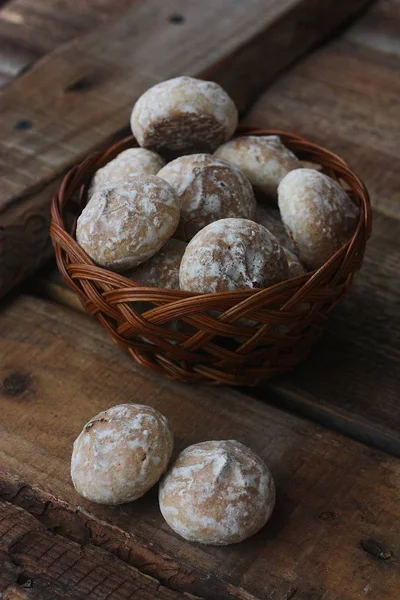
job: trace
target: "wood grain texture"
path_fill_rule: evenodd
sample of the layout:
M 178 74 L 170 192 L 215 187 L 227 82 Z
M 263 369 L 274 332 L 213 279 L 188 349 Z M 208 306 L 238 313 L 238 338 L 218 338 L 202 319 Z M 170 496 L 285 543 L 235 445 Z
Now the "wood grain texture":
M 3 80 L 0 79 L 0 88 L 6 86 L 14 79 L 33 66 L 36 61 L 62 44 L 95 29 L 99 25 L 118 16 L 121 12 L 132 4 L 131 0 L 66 0 L 9 0 L 4 3 L 0 2 L 0 77 L 3 76 Z
M 277 402 L 281 405 L 300 412 L 305 415 L 355 438 L 383 449 L 400 457 L 400 369 L 400 282 L 399 274 L 400 258 L 400 222 L 376 213 L 374 221 L 373 235 L 368 246 L 363 268 L 356 276 L 349 294 L 333 314 L 327 330 L 306 361 L 289 374 L 270 382 L 268 386 L 258 391 L 259 398 L 273 389 L 278 395 Z
M 0 98 L 0 146 L 2 185 L 0 191 L 0 230 L 4 231 L 12 220 L 7 214 L 17 204 L 29 203 L 31 216 L 35 217 L 35 204 L 30 197 L 32 193 L 40 192 L 39 213 L 45 196 L 50 203 L 50 193 L 46 186 L 53 181 L 68 167 L 127 126 L 131 108 L 136 98 L 147 88 L 160 80 L 183 74 L 198 75 L 220 81 L 237 102 L 240 109 L 246 108 L 257 93 L 285 67 L 369 3 L 368 0 L 351 0 L 344 5 L 331 0 L 321 3 L 314 0 L 250 0 L 244 4 L 231 0 L 198 2 L 194 0 L 137 0 L 120 18 L 62 46 L 45 57 L 7 89 Z M 20 281 L 36 268 L 38 261 L 47 258 L 46 251 L 42 256 L 27 242 L 26 255 L 35 257 L 34 261 L 26 260 L 15 269 Z M 4 279 L 3 292 L 16 282 Z M 264 56 L 273 56 L 274 60 L 264 60 Z M 0 263 L 8 259 L 3 253 Z M 11 271 L 7 264 L 3 271 Z
M 0 597 L 4 599 L 65 600 L 188 600 L 187 596 L 163 586 L 156 580 L 145 575 L 133 567 L 119 560 L 111 554 L 89 545 L 84 548 L 80 545 L 48 531 L 37 519 L 24 510 L 0 501 Z
M 17 483 L 15 493 L 10 492 L 10 479 L 14 477 L 74 507 L 89 511 L 92 518 L 104 520 L 126 534 L 128 547 L 131 535 L 150 551 L 168 556 L 181 565 L 175 579 L 172 572 L 167 585 L 178 590 L 183 572 L 193 571 L 192 593 L 200 588 L 204 598 L 207 580 L 198 575 L 208 573 L 261 599 L 354 600 L 364 596 L 375 599 L 396 600 L 400 582 L 400 570 L 396 557 L 400 553 L 399 465 L 398 460 L 231 390 L 194 387 L 167 382 L 136 367 L 129 358 L 112 346 L 99 326 L 84 316 L 52 303 L 28 297 L 19 297 L 4 307 L 0 316 L 1 354 L 0 364 L 2 428 L 0 439 L 0 464 L 7 466 L 8 474 L 1 479 L 7 499 L 24 497 L 24 487 Z M 119 507 L 97 506 L 77 496 L 70 483 L 69 465 L 72 442 L 85 422 L 93 415 L 111 405 L 129 401 L 149 403 L 167 415 L 175 432 L 176 450 L 201 440 L 234 438 L 250 446 L 268 462 L 277 484 L 277 508 L 267 527 L 244 544 L 223 548 L 202 547 L 182 541 L 164 523 L 158 510 L 156 489 L 134 503 Z M 121 552 L 119 544 L 107 529 L 100 543 L 108 551 Z M 33 510 L 46 513 L 45 503 Z M 140 570 L 147 569 L 142 556 Z M 163 582 L 163 573 L 156 578 Z
M 359 20 L 340 37 L 300 62 L 264 93 L 253 107 L 246 121 L 250 124 L 272 125 L 299 132 L 341 154 L 367 183 L 375 210 L 372 238 L 369 243 L 363 268 L 357 275 L 348 296 L 332 317 L 329 328 L 309 359 L 291 374 L 275 381 L 258 393 L 259 397 L 267 396 L 271 389 L 277 393 L 276 402 L 354 437 L 400 456 L 400 379 L 398 366 L 400 357 L 400 280 L 398 275 L 400 262 L 400 165 L 398 152 L 400 133 L 400 105 L 397 99 L 400 92 L 400 42 L 394 31 L 400 30 L 400 0 L 378 2 Z
M 246 124 L 264 127 L 277 127 L 294 131 L 312 139 L 343 156 L 366 183 L 371 195 L 373 206 L 387 215 L 400 219 L 400 157 L 399 148 L 400 128 L 400 104 L 398 100 L 400 92 L 400 0 L 383 0 L 374 4 L 372 8 L 342 35 L 300 62 L 267 89 L 255 104 L 246 119 Z

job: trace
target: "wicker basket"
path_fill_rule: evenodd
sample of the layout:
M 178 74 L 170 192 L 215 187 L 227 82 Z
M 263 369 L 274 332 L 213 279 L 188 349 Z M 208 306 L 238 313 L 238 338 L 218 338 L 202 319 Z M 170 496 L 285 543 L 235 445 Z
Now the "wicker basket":
M 114 343 L 129 352 L 138 363 L 174 379 L 189 382 L 253 385 L 274 375 L 286 372 L 306 357 L 326 325 L 328 316 L 343 298 L 362 262 L 366 244 L 371 231 L 371 212 L 369 196 L 365 186 L 341 158 L 299 136 L 279 131 L 242 129 L 241 133 L 256 135 L 279 135 L 284 143 L 302 160 L 319 164 L 325 172 L 340 182 L 360 207 L 359 222 L 353 237 L 318 270 L 261 290 L 249 290 L 211 294 L 196 294 L 180 290 L 160 289 L 140 286 L 124 276 L 96 266 L 74 239 L 76 221 L 86 201 L 86 190 L 94 172 L 124 150 L 137 145 L 133 137 L 126 138 L 106 151 L 93 154 L 68 172 L 53 199 L 51 233 L 59 269 L 68 284 L 75 290 L 87 311 L 96 317 L 108 331 Z

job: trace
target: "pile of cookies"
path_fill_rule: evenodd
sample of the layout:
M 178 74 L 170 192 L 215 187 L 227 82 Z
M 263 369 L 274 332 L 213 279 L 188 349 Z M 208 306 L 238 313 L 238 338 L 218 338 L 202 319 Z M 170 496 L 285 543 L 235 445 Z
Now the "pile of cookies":
M 179 77 L 159 84 L 146 91 L 137 101 L 132 111 L 131 129 L 140 147 L 126 150 L 94 174 L 88 193 L 88 201 L 77 222 L 76 240 L 96 264 L 124 274 L 142 285 L 209 293 L 247 289 L 261 289 L 320 267 L 349 239 L 357 224 L 358 208 L 337 182 L 317 169 L 306 168 L 278 137 L 244 135 L 231 139 L 237 127 L 238 112 L 233 101 L 218 84 L 187 77 Z
M 161 512 L 170 527 L 187 540 L 205 544 L 224 545 L 240 542 L 257 532 L 268 520 L 273 510 L 275 501 L 275 485 L 271 474 L 264 462 L 246 446 L 234 440 L 204 441 L 186 448 L 177 457 L 161 481 L 159 491 L 159 503 Z M 133 501 L 142 496 L 159 481 L 167 469 L 173 450 L 173 437 L 167 420 L 160 412 L 149 406 L 134 404 L 122 404 L 99 413 L 86 424 L 74 444 L 71 465 L 71 475 L 76 490 L 89 500 L 103 504 L 115 505 Z

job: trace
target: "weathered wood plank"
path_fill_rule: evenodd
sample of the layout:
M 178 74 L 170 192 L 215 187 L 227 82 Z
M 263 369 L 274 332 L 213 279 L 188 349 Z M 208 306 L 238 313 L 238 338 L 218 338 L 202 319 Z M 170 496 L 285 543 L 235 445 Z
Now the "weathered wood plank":
M 118 559 L 111 554 L 92 546 L 83 547 L 72 541 L 50 532 L 35 518 L 24 510 L 0 501 L 0 594 L 2 599 L 67 600 L 135 600 L 184 600 L 187 596 L 163 586 L 157 581 Z
M 291 373 L 275 380 L 256 392 L 260 398 L 273 389 L 278 395 L 278 403 L 360 440 L 400 456 L 400 408 L 399 403 L 400 385 L 400 280 L 398 275 L 400 262 L 400 222 L 376 213 L 374 221 L 374 232 L 368 247 L 363 267 L 354 280 L 351 290 L 341 306 L 333 314 L 328 328 L 306 362 L 300 365 Z
M 400 531 L 398 460 L 232 390 L 202 388 L 171 383 L 140 369 L 126 356 L 108 342 L 105 332 L 92 320 L 61 306 L 30 297 L 19 297 L 4 307 L 0 316 L 1 356 L 0 364 L 2 429 L 0 437 L 0 462 L 14 476 L 75 507 L 79 506 L 137 539 L 145 548 L 174 558 L 185 572 L 194 569 L 192 593 L 196 593 L 196 584 L 208 588 L 199 574 L 210 572 L 217 578 L 244 589 L 262 600 L 273 598 L 283 600 L 293 597 L 311 600 L 355 600 L 364 595 L 377 599 L 396 600 L 400 583 L 398 560 Z M 256 536 L 240 545 L 223 548 L 202 547 L 181 541 L 163 522 L 157 506 L 156 489 L 135 503 L 113 508 L 97 506 L 77 496 L 70 483 L 69 464 L 72 441 L 89 417 L 110 405 L 128 401 L 145 402 L 159 408 L 170 419 L 175 432 L 177 449 L 205 439 L 235 438 L 250 446 L 269 463 L 277 484 L 277 508 L 268 526 Z M 370 555 L 381 544 L 390 550 L 387 560 Z M 107 551 L 119 547 L 112 536 L 104 535 L 102 543 Z M 179 589 L 182 573 L 179 569 L 175 579 L 172 573 L 168 584 Z M 1 479 L 5 494 L 10 494 L 10 475 Z M 25 488 L 17 487 L 14 497 L 23 499 Z M 71 535 L 82 536 L 78 528 L 72 528 Z M 33 503 L 33 511 L 44 512 L 41 508 Z M 140 570 L 146 570 L 142 556 Z
M 393 32 L 400 29 L 400 1 L 378 2 L 367 13 L 340 37 L 303 60 L 268 89 L 253 107 L 247 118 L 249 124 L 261 126 L 275 126 L 299 132 L 341 154 L 366 182 L 370 190 L 375 212 L 372 235 L 362 270 L 358 273 L 348 296 L 332 317 L 329 328 L 309 359 L 291 374 L 275 381 L 257 393 L 263 398 L 272 388 L 278 395 L 275 401 L 329 426 L 400 456 L 400 410 L 398 402 L 400 391 L 399 361 L 400 357 L 400 221 L 400 161 L 398 152 L 400 133 L 400 106 L 397 100 L 400 90 L 400 40 Z
M 132 3 L 128 0 L 79 0 L 65 0 L 61 3 L 50 0 L 8 0 L 0 11 L 0 76 L 4 76 L 3 81 L 0 77 L 0 88 L 5 86 L 35 63 L 39 58 L 53 50 L 58 46 L 95 29 L 98 25 L 110 19 L 114 18 Z
M 49 203 L 50 196 L 45 186 L 72 164 L 127 126 L 131 107 L 136 97 L 156 81 L 182 74 L 200 75 L 221 81 L 243 110 L 277 73 L 369 3 L 368 0 L 351 0 L 344 5 L 332 0 L 323 4 L 308 0 L 252 0 L 244 4 L 231 0 L 200 2 L 193 0 L 138 0 L 121 17 L 111 24 L 100 27 L 93 33 L 66 44 L 46 57 L 5 91 L 0 100 L 0 147 L 2 183 L 0 191 L 0 229 L 11 227 L 11 233 L 4 233 L 13 239 L 21 232 L 13 227 L 12 213 L 16 204 L 29 203 L 29 213 L 34 219 L 36 204 L 41 215 L 44 196 Z M 26 255 L 36 258 L 18 264 L 18 280 L 22 279 L 36 268 L 39 260 L 47 258 L 47 251 L 42 255 L 20 236 L 14 241 L 27 247 Z M 43 196 L 33 202 L 29 195 L 43 189 Z M 4 279 L 2 294 L 16 281 Z M 0 263 L 7 263 L 10 259 L 2 253 Z M 264 60 L 264 56 L 274 56 L 273 60 Z M 7 274 L 11 269 L 6 265 L 3 269 Z M 180 15 L 183 19 L 173 19 L 173 15 Z

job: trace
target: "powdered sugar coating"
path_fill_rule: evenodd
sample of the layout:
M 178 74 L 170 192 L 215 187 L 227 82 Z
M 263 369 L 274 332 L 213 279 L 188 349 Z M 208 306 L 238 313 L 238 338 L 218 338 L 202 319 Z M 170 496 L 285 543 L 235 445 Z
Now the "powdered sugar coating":
M 167 182 L 155 176 L 139 176 L 132 179 L 129 184 L 106 188 L 94 193 L 78 219 L 76 234 L 77 241 L 97 264 L 116 271 L 122 271 L 135 267 L 154 255 L 173 234 L 179 221 L 179 202 L 173 189 Z
M 152 407 L 138 404 L 122 404 L 101 412 L 87 423 L 74 443 L 71 464 L 71 475 L 75 489 L 83 496 L 97 503 L 114 505 L 132 501 L 140 497 L 157 482 L 166 469 L 173 450 L 173 437 L 166 418 Z
M 157 254 L 135 269 L 124 274 L 126 276 L 143 285 L 162 288 L 179 289 L 179 271 L 181 260 L 186 248 L 186 243 L 180 240 L 170 238 Z
M 247 178 L 235 167 L 208 154 L 194 154 L 180 157 L 167 164 L 157 175 L 164 179 L 173 186 L 179 198 L 181 210 L 180 221 L 175 236 L 187 242 L 199 231 L 210 223 L 223 218 L 239 217 L 252 219 L 255 213 L 256 203 L 251 185 Z
M 262 225 L 272 233 L 283 247 L 291 251 L 289 252 L 295 253 L 294 245 L 288 236 L 278 208 L 257 204 L 254 220 L 258 223 Z
M 234 440 L 208 441 L 190 446 L 181 453 L 160 484 L 159 496 L 160 508 L 165 519 L 172 529 L 187 540 L 205 544 L 224 545 L 240 542 L 254 534 L 267 522 L 273 510 L 275 501 L 275 486 L 272 476 L 264 462 L 246 446 Z
M 287 248 L 283 248 L 287 259 L 289 272 L 289 278 L 293 278 L 302 275 L 306 273 L 306 270 L 300 262 L 297 256 L 289 250 Z
M 159 170 L 165 165 L 164 159 L 156 153 L 143 148 L 131 148 L 122 152 L 114 159 L 101 168 L 96 171 L 88 191 L 89 198 L 96 192 L 106 187 L 126 184 L 130 182 L 132 178 L 141 175 L 156 175 Z
M 216 150 L 215 155 L 239 168 L 248 178 L 253 185 L 270 197 L 276 199 L 278 186 L 283 177 L 290 171 L 301 167 L 301 163 L 297 158 L 282 142 L 279 136 L 250 136 L 241 136 L 227 142 Z
M 308 268 L 313 269 L 320 267 L 349 239 L 356 226 L 359 213 L 358 207 L 354 204 L 341 186 L 334 180 L 328 176 L 313 169 L 299 169 L 290 172 L 281 182 L 278 189 L 278 198 L 281 215 L 287 231 L 295 246 L 297 255 Z
M 182 259 L 179 275 L 180 287 L 185 290 L 204 293 L 211 293 L 252 288 L 261 289 L 288 278 L 288 267 L 285 253 L 274 236 L 262 226 L 252 221 L 244 219 L 222 219 L 211 224 L 200 231 L 189 243 Z
M 218 84 L 189 77 L 182 76 L 159 83 L 149 89 L 139 98 L 134 106 L 131 117 L 131 127 L 134 135 L 141 146 L 148 148 L 165 148 L 175 150 L 189 149 L 206 150 L 213 150 L 232 136 L 236 128 L 238 120 L 238 112 L 234 103 L 228 95 Z

